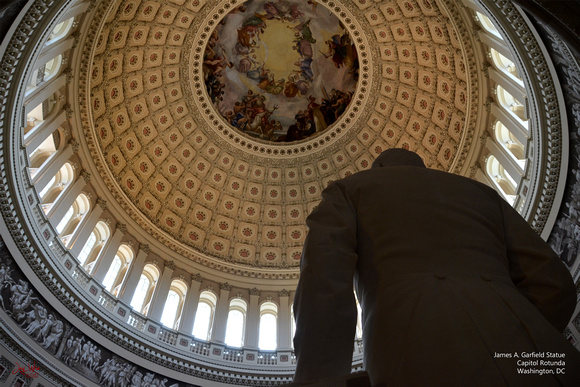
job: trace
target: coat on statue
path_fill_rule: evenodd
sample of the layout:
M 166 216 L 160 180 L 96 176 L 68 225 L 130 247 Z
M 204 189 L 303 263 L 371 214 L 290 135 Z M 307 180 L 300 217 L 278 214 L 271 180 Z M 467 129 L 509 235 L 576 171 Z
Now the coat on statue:
M 353 280 L 362 309 L 364 364 L 373 386 L 580 386 L 580 353 L 561 335 L 576 306 L 576 292 L 571 276 L 559 258 L 514 209 L 487 186 L 467 178 L 425 168 L 419 155 L 396 148 L 382 153 L 370 169 L 332 183 L 323 191 L 321 203 L 306 220 L 309 230 L 302 257 L 300 279 L 294 303 L 296 321 L 295 350 L 297 356 L 296 385 L 329 385 L 324 381 L 350 374 L 357 312 L 353 289 Z

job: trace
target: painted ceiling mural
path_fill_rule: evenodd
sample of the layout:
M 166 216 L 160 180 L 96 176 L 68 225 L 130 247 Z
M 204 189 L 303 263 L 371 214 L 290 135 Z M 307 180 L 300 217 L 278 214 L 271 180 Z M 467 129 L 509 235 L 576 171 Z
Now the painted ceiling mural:
M 331 182 L 368 168 L 379 153 L 394 146 L 415 150 L 432 169 L 459 171 L 469 150 L 478 113 L 477 71 L 468 29 L 455 26 L 462 20 L 455 2 L 424 0 L 372 1 L 223 0 L 217 3 L 203 0 L 121 0 L 101 2 L 104 18 L 97 20 L 83 40 L 85 58 L 79 69 L 80 105 L 83 132 L 82 145 L 91 156 L 94 170 L 110 193 L 108 201 L 118 203 L 119 210 L 127 214 L 151 246 L 156 244 L 178 262 L 193 262 L 224 272 L 275 279 L 281 276 L 296 276 L 305 234 L 305 218 L 320 200 L 321 191 Z
M 214 31 L 205 49 L 203 67 L 207 91 L 215 107 L 229 124 L 248 135 L 275 142 L 290 142 L 300 140 L 322 132 L 342 115 L 351 101 L 358 77 L 358 62 L 356 48 L 348 32 L 341 24 L 340 20 L 325 8 L 313 2 L 279 0 L 277 1 L 249 1 L 231 11 L 220 23 Z

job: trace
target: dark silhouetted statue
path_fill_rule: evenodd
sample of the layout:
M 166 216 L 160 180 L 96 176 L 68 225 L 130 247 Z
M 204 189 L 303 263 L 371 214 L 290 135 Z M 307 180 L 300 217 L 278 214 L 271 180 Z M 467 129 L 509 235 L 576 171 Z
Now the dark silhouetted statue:
M 580 353 L 561 335 L 576 306 L 576 291 L 570 274 L 560 259 L 520 215 L 491 188 L 468 178 L 426 168 L 418 154 L 401 149 L 383 151 L 370 169 L 332 183 L 323 191 L 321 203 L 306 220 L 309 230 L 302 255 L 301 272 L 294 303 L 296 323 L 295 350 L 297 357 L 295 385 L 332 386 L 351 385 L 344 381 L 350 373 L 357 316 L 353 284 L 362 308 L 364 365 L 373 386 L 580 386 Z

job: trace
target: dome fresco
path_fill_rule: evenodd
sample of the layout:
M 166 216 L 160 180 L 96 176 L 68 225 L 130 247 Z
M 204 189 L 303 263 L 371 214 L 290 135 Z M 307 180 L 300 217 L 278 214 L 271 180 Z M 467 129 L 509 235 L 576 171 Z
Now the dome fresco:
M 425 0 L 372 3 L 363 1 L 223 1 L 218 3 L 199 1 L 171 1 L 162 4 L 150 1 L 129 0 L 111 3 L 102 20 L 93 20 L 93 35 L 86 35 L 84 54 L 92 65 L 79 74 L 91 98 L 84 103 L 84 139 L 95 167 L 113 198 L 149 239 L 172 252 L 183 262 L 192 261 L 228 272 L 241 267 L 274 278 L 285 268 L 296 275 L 306 231 L 305 218 L 319 201 L 321 192 L 330 182 L 368 168 L 376 156 L 392 146 L 415 150 L 430 168 L 453 171 L 461 169 L 470 147 L 477 110 L 477 74 L 469 61 L 470 39 L 460 42 L 456 28 L 448 13 L 457 11 L 452 3 Z
M 219 24 L 213 32 L 205 49 L 203 67 L 206 88 L 214 106 L 231 125 L 247 135 L 275 142 L 290 142 L 304 139 L 323 132 L 343 114 L 352 98 L 358 77 L 358 66 L 357 51 L 348 32 L 343 28 L 339 19 L 322 6 L 314 2 L 307 4 L 302 1 L 249 1 L 231 11 Z

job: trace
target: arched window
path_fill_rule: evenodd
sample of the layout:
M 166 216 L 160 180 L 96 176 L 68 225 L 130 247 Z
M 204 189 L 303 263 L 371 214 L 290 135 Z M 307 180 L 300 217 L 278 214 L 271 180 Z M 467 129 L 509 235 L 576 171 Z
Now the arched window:
M 54 109 L 57 104 L 58 99 L 57 94 L 58 93 L 54 93 L 45 100 L 32 109 L 26 116 L 26 121 L 27 125 L 24 129 L 24 133 L 25 135 L 36 127 L 46 119 L 51 113 Z
M 228 346 L 239 347 L 243 347 L 244 338 L 245 324 L 247 309 L 247 303 L 240 298 L 235 298 L 230 301 L 226 330 L 225 342 Z
M 51 33 L 45 45 L 52 44 L 68 35 L 72 28 L 74 24 L 74 16 L 68 19 L 61 22 L 57 24 Z
M 514 62 L 509 59 L 493 48 L 490 48 L 490 54 L 491 58 L 495 66 L 501 71 L 506 74 L 511 78 L 515 80 L 518 84 L 522 84 L 522 80 L 518 73 L 517 68 Z
M 100 220 L 96 225 L 87 241 L 78 256 L 79 263 L 89 272 L 110 235 L 110 230 L 107 224 Z
M 56 229 L 59 234 L 61 239 L 65 245 L 67 245 L 70 237 L 74 232 L 86 214 L 90 209 L 90 202 L 86 195 L 80 194 L 57 226 Z
M 173 280 L 165 303 L 160 322 L 164 325 L 175 330 L 179 326 L 180 318 L 186 294 L 187 294 L 187 286 L 182 280 Z
M 47 62 L 41 65 L 31 73 L 31 77 L 27 86 L 27 92 L 31 91 L 41 84 L 48 81 L 56 76 L 59 72 L 62 64 L 63 58 L 61 53 Z
M 498 102 L 506 111 L 517 119 L 527 130 L 528 124 L 524 105 L 511 94 L 505 90 L 502 86 L 498 85 L 496 89 L 496 93 L 498 98 Z
M 41 200 L 46 194 L 54 185 L 56 181 L 56 176 L 53 176 L 46 186 L 41 190 L 38 194 Z
M 50 60 L 43 66 L 44 70 L 44 74 L 43 74 L 45 82 L 53 78 L 58 74 L 61 67 L 63 57 L 62 54 L 60 54 L 54 58 Z
M 118 255 L 114 257 L 113 262 L 112 262 L 102 283 L 106 290 L 110 292 L 113 286 L 115 280 L 122 265 L 121 260 Z
M 55 141 L 55 137 L 53 133 L 53 135 L 49 136 L 36 148 L 29 153 L 30 167 L 31 172 L 39 168 L 49 159 L 51 155 L 57 151 L 58 145 Z
M 524 146 L 501 121 L 497 121 L 494 127 L 494 131 L 496 142 L 500 144 L 502 148 L 506 150 L 506 153 L 516 160 L 523 168 L 525 164 L 525 150 Z
M 488 32 L 500 38 L 501 38 L 501 36 L 499 32 L 495 26 L 489 18 L 485 15 L 477 11 L 476 12 L 477 20 L 478 20 L 483 28 Z
M 153 264 L 147 264 L 144 268 L 141 276 L 130 304 L 134 309 L 136 311 L 144 315 L 147 315 L 152 294 L 155 288 L 156 283 L 159 276 L 159 271 Z
M 194 321 L 194 325 L 192 333 L 197 339 L 208 340 L 211 334 L 211 329 L 217 302 L 217 298 L 215 294 L 209 291 L 204 291 L 200 293 L 198 305 Z
M 258 347 L 262 350 L 275 350 L 277 346 L 277 313 L 278 309 L 276 304 L 270 301 L 267 301 L 262 304 L 260 308 L 259 342 Z
M 96 243 L 97 239 L 96 233 L 93 231 L 90 235 L 83 248 L 79 254 L 77 258 L 78 258 L 80 264 L 83 265 L 87 258 L 90 253 L 94 247 Z
M 117 295 L 126 273 L 127 269 L 133 258 L 133 252 L 130 246 L 123 244 L 119 247 L 103 281 L 103 286 L 115 296 Z
M 41 200 L 43 209 L 47 214 L 55 201 L 56 202 L 58 198 L 74 180 L 74 171 L 71 164 L 67 161 L 57 173 L 39 193 Z
M 504 168 L 494 155 L 490 155 L 487 160 L 486 165 L 486 171 L 488 175 L 492 181 L 496 190 L 502 194 L 505 200 L 509 202 L 512 205 L 514 205 L 516 196 L 515 195 L 515 191 L 516 185 L 515 181 Z
M 66 213 L 59 223 L 56 228 L 57 233 L 60 235 L 66 226 L 70 221 L 74 213 L 74 211 L 73 206 L 71 206 Z

